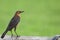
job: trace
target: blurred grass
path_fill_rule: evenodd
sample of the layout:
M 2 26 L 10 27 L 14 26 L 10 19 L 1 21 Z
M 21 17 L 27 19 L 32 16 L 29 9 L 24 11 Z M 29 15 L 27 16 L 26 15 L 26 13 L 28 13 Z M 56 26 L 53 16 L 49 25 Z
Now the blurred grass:
M 20 35 L 25 35 L 30 36 L 28 35 L 35 36 L 50 36 L 58 34 L 60 34 L 60 0 L 0 0 L 0 34 L 2 34 L 6 28 L 10 20 L 13 16 L 17 10 L 24 10 L 25 12 L 21 14 L 21 21 L 18 25 L 17 29 L 17 33 Z M 10 32 L 6 33 L 10 35 Z M 13 31 L 13 33 L 14 33 L 14 32 Z

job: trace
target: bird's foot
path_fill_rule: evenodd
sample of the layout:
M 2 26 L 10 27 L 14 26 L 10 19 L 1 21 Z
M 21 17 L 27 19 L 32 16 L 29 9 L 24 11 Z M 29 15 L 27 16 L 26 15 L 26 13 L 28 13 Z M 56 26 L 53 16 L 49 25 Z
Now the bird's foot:
M 11 35 L 11 39 L 13 36 L 14 35 Z
M 17 37 L 20 37 L 18 34 Z
M 17 39 L 21 36 L 19 36 L 17 34 L 16 39 Z

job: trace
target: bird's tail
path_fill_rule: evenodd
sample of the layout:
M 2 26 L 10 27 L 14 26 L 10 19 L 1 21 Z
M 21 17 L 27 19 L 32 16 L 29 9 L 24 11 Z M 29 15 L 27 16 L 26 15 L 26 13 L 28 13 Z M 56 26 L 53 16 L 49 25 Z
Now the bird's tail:
M 8 31 L 7 29 L 2 35 L 1 38 L 3 39 L 6 34 Z

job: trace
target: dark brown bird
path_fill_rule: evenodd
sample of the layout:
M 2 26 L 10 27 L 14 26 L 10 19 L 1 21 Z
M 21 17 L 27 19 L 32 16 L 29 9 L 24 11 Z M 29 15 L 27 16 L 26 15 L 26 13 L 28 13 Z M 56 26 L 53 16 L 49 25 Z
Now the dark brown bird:
M 24 12 L 25 11 L 17 11 L 14 16 L 11 20 L 7 28 L 2 35 L 1 38 L 5 38 L 4 37 L 8 31 L 11 31 L 12 36 L 13 36 L 12 31 L 13 27 L 14 29 L 14 31 L 17 36 L 18 36 L 16 32 L 16 27 L 17 25 L 20 21 L 20 15 L 18 15 Z

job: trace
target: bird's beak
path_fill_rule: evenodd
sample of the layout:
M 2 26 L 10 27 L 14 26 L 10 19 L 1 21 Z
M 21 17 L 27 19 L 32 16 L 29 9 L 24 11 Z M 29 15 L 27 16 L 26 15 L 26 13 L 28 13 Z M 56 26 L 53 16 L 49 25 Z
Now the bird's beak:
M 22 14 L 24 11 L 21 11 Z

